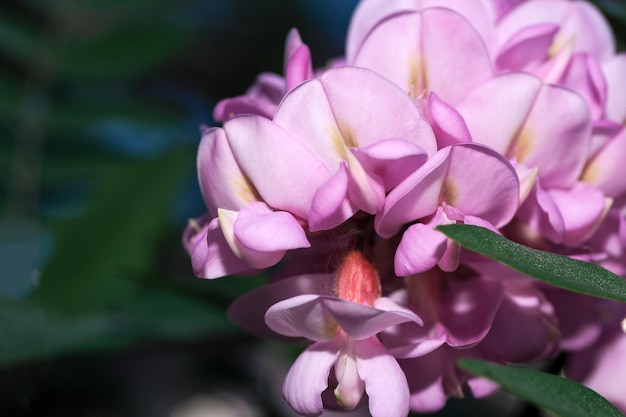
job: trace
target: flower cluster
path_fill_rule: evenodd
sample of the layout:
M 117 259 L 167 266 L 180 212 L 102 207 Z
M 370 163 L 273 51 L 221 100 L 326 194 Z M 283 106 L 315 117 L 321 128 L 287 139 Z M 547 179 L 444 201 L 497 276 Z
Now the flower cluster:
M 566 373 L 595 389 L 625 410 L 625 374 L 614 369 L 626 366 L 626 310 L 620 305 L 547 286 L 461 248 L 435 229 L 438 225 L 459 223 L 483 226 L 523 244 L 599 264 L 620 275 L 626 274 L 626 182 L 618 173 L 626 157 L 626 54 L 616 54 L 612 31 L 598 10 L 585 1 L 555 0 L 362 0 L 354 13 L 347 36 L 345 57 L 314 70 L 309 49 L 294 29 L 287 36 L 283 76 L 263 73 L 245 95 L 220 101 L 213 115 L 224 127 L 203 129 L 197 160 L 199 184 L 209 213 L 189 224 L 182 238 L 197 276 L 207 278 L 253 273 L 281 263 L 270 283 L 235 301 L 230 310 L 231 317 L 249 330 L 312 342 L 291 367 L 282 391 L 293 410 L 303 415 L 319 415 L 325 407 L 351 409 L 366 400 L 372 416 L 405 416 L 409 411 L 432 412 L 444 407 L 447 397 L 485 396 L 498 389 L 492 382 L 466 374 L 454 365 L 459 357 L 480 358 L 502 363 L 546 360 L 567 351 Z

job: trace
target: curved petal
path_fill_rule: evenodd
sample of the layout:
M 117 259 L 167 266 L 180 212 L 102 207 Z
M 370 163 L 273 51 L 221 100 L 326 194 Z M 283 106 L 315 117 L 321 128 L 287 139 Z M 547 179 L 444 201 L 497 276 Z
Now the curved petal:
M 364 147 L 351 149 L 351 151 L 368 173 L 374 174 L 382 178 L 385 187 L 385 191 L 390 191 L 424 163 L 428 157 L 426 153 L 423 149 L 412 142 L 400 139 L 386 139 Z
M 424 99 L 423 104 L 424 110 L 430 122 L 437 140 L 439 150 L 444 147 L 460 143 L 472 142 L 472 138 L 465 121 L 459 112 L 454 108 L 443 101 L 434 93 L 429 93 Z
M 607 85 L 600 65 L 597 60 L 586 53 L 578 53 L 573 56 L 563 74 L 559 83 L 572 89 L 582 96 L 586 101 L 590 110 L 592 119 L 597 120 L 604 116 L 604 111 L 607 98 Z
M 246 178 L 231 151 L 225 131 L 220 128 L 205 129 L 198 149 L 197 162 L 198 179 L 202 195 L 211 215 L 215 218 L 218 208 L 223 208 L 231 210 L 237 210 L 252 201 L 258 200 L 258 196 L 254 187 Z
M 531 227 L 534 231 L 539 233 L 555 243 L 559 243 L 562 241 L 565 228 L 564 219 L 558 207 L 551 197 L 543 188 L 538 181 L 535 185 L 524 202 L 520 207 L 518 211 L 517 216 L 522 222 Z
M 600 60 L 608 59 L 615 51 L 615 43 L 610 27 L 603 15 L 596 7 L 589 3 L 580 1 L 545 1 L 540 2 L 534 1 L 526 1 L 506 15 L 498 24 L 498 34 L 501 40 L 507 40 L 522 28 L 541 23 L 551 23 L 558 24 L 560 29 L 551 48 L 551 52 L 558 51 L 559 47 L 569 42 L 573 42 L 575 52 L 587 52 Z
M 374 336 L 387 328 L 401 323 L 410 322 L 414 322 L 421 325 L 422 321 L 416 314 L 405 308 L 400 307 L 396 310 L 383 311 L 366 305 L 359 304 L 333 297 L 324 297 L 323 303 L 327 310 L 344 332 L 352 338 L 358 340 L 362 340 Z
M 394 269 L 397 276 L 407 276 L 423 272 L 432 268 L 437 264 L 445 252 L 448 242 L 447 237 L 438 231 L 434 230 L 432 226 L 418 223 L 409 227 L 403 234 L 395 254 L 394 261 Z
M 626 53 L 621 53 L 602 63 L 602 68 L 607 84 L 606 117 L 610 120 L 622 124 L 626 123 L 626 84 L 624 81 L 624 74 L 626 74 Z
M 388 194 L 383 210 L 376 215 L 375 224 L 377 233 L 384 238 L 388 238 L 399 232 L 404 223 L 410 223 L 435 213 L 440 203 L 440 196 L 448 169 L 451 146 L 439 151 L 405 180 Z
M 218 209 L 218 216 L 219 224 L 225 240 L 228 244 L 235 255 L 253 268 L 262 269 L 275 265 L 282 259 L 286 252 L 286 249 L 282 249 L 270 251 L 258 250 L 243 245 L 235 233 L 235 227 L 239 218 L 240 212 L 238 212 L 222 209 Z M 248 239 L 249 243 L 255 244 L 263 241 L 263 237 L 254 235 L 254 228 L 248 228 L 245 223 L 249 223 L 254 221 L 254 214 L 243 215 L 249 219 L 244 221 L 243 236 Z M 291 242 L 269 239 L 271 241 L 269 247 L 276 246 L 289 246 Z
M 591 118 L 587 104 L 581 96 L 568 89 L 552 85 L 544 84 L 525 123 L 513 145 L 507 153 L 507 157 L 516 157 L 518 162 L 531 167 L 538 167 L 538 176 L 541 180 L 544 187 L 549 188 L 555 187 L 566 188 L 574 185 L 580 175 L 585 162 L 587 158 L 591 143 Z
M 511 73 L 496 77 L 480 86 L 469 94 L 455 107 L 463 117 L 472 136 L 474 142 L 484 144 L 492 148 L 501 154 L 505 155 L 531 110 L 542 84 L 540 80 L 531 75 L 523 73 Z
M 190 252 L 193 272 L 200 278 L 216 278 L 224 276 L 243 272 L 249 270 L 250 266 L 235 255 L 228 244 L 220 227 L 218 219 L 216 218 L 202 228 L 201 232 L 195 237 L 195 243 Z
M 382 178 L 374 173 L 368 172 L 351 152 L 347 152 L 346 155 L 347 166 L 349 175 L 348 188 L 348 194 L 351 201 L 361 210 L 369 214 L 375 214 L 384 206 L 385 193 L 385 189 Z
M 604 219 L 610 208 L 612 200 L 606 198 L 604 194 L 594 186 L 580 182 L 568 190 L 555 189 L 547 191 L 559 209 L 564 221 L 564 231 L 563 244 L 571 246 L 576 246 L 581 244 L 589 239 L 593 235 Z
M 391 16 L 406 12 L 423 10 L 427 8 L 442 7 L 454 10 L 469 20 L 473 27 L 480 31 L 483 39 L 487 41 L 494 39 L 495 28 L 493 24 L 497 12 L 503 13 L 512 0 L 506 0 L 507 5 L 499 5 L 496 11 L 490 1 L 462 2 L 455 0 L 398 0 L 389 2 L 374 0 L 364 0 L 359 2 L 351 20 L 346 43 L 346 57 L 348 62 L 353 62 L 356 55 L 363 41 L 372 29 L 383 20 Z
M 276 337 L 276 333 L 265 324 L 265 312 L 273 305 L 287 299 L 302 295 L 328 295 L 333 284 L 334 274 L 311 274 L 294 276 L 256 288 L 235 300 L 228 308 L 228 317 L 240 326 L 252 333 Z
M 369 398 L 369 409 L 373 417 L 385 417 L 390 415 L 404 416 L 408 414 L 410 394 L 406 376 L 396 360 L 374 337 L 355 342 L 354 348 L 356 355 L 357 367 L 359 375 L 365 383 L 365 389 Z
M 271 252 L 310 247 L 304 231 L 302 227 L 292 215 L 286 212 L 272 211 L 266 204 L 259 202 L 253 202 L 241 209 L 234 225 L 234 234 L 241 245 L 248 249 L 263 252 Z
M 582 176 L 582 180 L 588 183 L 595 185 L 609 197 L 616 199 L 622 196 L 626 191 L 626 183 L 620 175 L 616 175 L 616 172 L 620 172 L 626 159 L 626 128 L 622 128 L 620 132 L 605 144 L 588 163 Z
M 543 294 L 531 284 L 516 282 L 507 282 L 507 287 L 503 298 L 490 330 L 481 344 L 481 348 L 490 350 L 493 359 L 509 362 L 526 362 L 547 359 L 557 352 L 560 335 L 552 306 L 545 298 Z M 513 327 L 516 331 L 510 332 Z
M 437 145 L 431 128 L 411 99 L 404 91 L 380 75 L 366 68 L 342 67 L 325 72 L 320 79 L 345 144 L 349 147 L 364 147 L 389 138 L 398 138 L 414 143 L 429 154 L 435 153 Z
M 432 413 L 443 408 L 447 400 L 447 396 L 442 383 L 444 370 L 447 360 L 447 348 L 443 346 L 425 356 L 415 358 L 399 360 L 400 365 L 406 374 L 410 390 L 410 406 L 411 410 L 419 413 Z
M 347 169 L 347 163 L 340 164 L 339 168 L 333 176 L 318 188 L 313 197 L 311 208 L 308 218 L 309 222 L 309 230 L 313 232 L 321 230 L 329 230 L 339 225 L 356 213 L 358 209 L 354 203 L 348 199 L 348 193 L 349 179 Z
M 282 392 L 284 397 L 289 404 L 297 413 L 307 416 L 317 416 L 323 412 L 322 393 L 328 386 L 328 379 L 331 369 L 339 355 L 339 350 L 344 341 L 339 336 L 328 342 L 318 342 L 307 348 L 297 359 L 289 371 L 284 382 Z
M 271 121 L 258 116 L 240 116 L 227 121 L 224 126 L 233 153 L 242 170 L 264 200 L 273 208 L 286 210 L 304 219 L 308 214 L 314 193 L 320 185 L 330 177 L 330 173 L 318 158 L 313 154 L 297 139 Z
M 336 336 L 339 329 L 337 323 L 329 312 L 327 311 L 323 296 L 314 294 L 303 294 L 287 299 L 281 301 L 271 306 L 265 314 L 265 321 L 268 327 L 274 331 L 285 336 L 294 337 L 304 337 L 310 340 L 319 341 L 330 340 Z
M 549 49 L 553 42 L 555 36 L 559 29 L 558 25 L 554 23 L 540 23 L 523 27 L 509 39 L 506 42 L 501 48 L 496 61 L 497 69 L 512 70 L 532 70 L 538 66 L 547 59 Z
M 465 18 L 450 9 L 433 8 L 417 13 L 405 13 L 393 16 L 383 21 L 374 28 L 363 42 L 354 61 L 355 65 L 370 68 L 390 79 L 414 97 L 421 95 L 424 90 L 436 92 L 445 102 L 455 105 L 462 97 L 487 80 L 493 75 L 489 54 L 480 35 Z
M 348 410 L 352 410 L 357 407 L 363 397 L 364 389 L 364 383 L 359 374 L 357 368 L 357 360 L 354 350 L 354 345 L 358 342 L 346 337 L 345 342 L 335 366 L 335 373 L 338 383 L 334 391 L 335 400 L 342 409 Z
M 310 51 L 307 45 L 303 43 L 296 28 L 290 30 L 286 40 L 285 57 L 285 65 L 284 72 L 286 84 L 286 91 L 290 90 L 295 86 L 306 80 L 313 78 L 313 71 Z
M 476 144 L 459 144 L 451 148 L 449 166 L 443 189 L 442 200 L 460 211 L 464 214 L 479 217 L 499 228 L 508 223 L 514 216 L 519 206 L 520 186 L 516 171 L 506 159 L 492 149 Z
M 448 332 L 446 341 L 448 345 L 458 347 L 469 347 L 481 341 L 490 330 L 503 296 L 503 288 L 499 281 L 480 277 L 472 277 L 461 279 L 449 279 L 447 283 L 449 289 L 443 301 L 440 314 L 442 323 L 446 328 Z

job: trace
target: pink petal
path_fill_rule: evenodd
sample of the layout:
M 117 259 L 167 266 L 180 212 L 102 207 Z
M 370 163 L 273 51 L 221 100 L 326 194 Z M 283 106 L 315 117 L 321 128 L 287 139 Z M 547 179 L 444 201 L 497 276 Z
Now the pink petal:
M 332 288 L 334 275 L 330 274 L 310 274 L 308 275 L 300 275 L 291 277 L 259 287 L 236 299 L 230 306 L 228 310 L 228 315 L 230 319 L 249 332 L 263 335 L 276 337 L 278 335 L 266 326 L 264 314 L 273 305 L 287 299 L 305 294 L 312 294 L 327 295 Z
M 323 302 L 324 306 L 344 332 L 352 338 L 358 340 L 362 340 L 373 336 L 388 328 L 397 324 L 408 322 L 414 322 L 421 325 L 422 321 L 416 314 L 405 308 L 400 307 L 396 310 L 383 311 L 372 307 L 343 300 L 333 297 L 324 297 Z
M 602 148 L 598 152 L 588 163 L 582 176 L 582 180 L 596 186 L 605 193 L 607 197 L 617 198 L 626 193 L 626 183 L 620 175 L 616 175 L 616 172 L 620 172 L 626 159 L 626 128 L 622 128 L 620 132 L 614 137 Z
M 286 91 L 290 90 L 295 86 L 304 81 L 313 78 L 313 71 L 311 57 L 309 49 L 302 41 L 296 28 L 290 30 L 287 37 L 285 51 L 285 65 L 284 72 L 286 83 Z
M 539 182 L 536 182 L 530 193 L 518 211 L 517 216 L 522 222 L 529 226 L 535 231 L 546 237 L 556 244 L 562 241 L 565 228 L 564 219 L 558 207 L 552 198 L 543 188 Z
M 562 77 L 560 84 L 572 89 L 582 96 L 586 101 L 590 110 L 592 119 L 597 120 L 603 117 L 607 96 L 607 85 L 599 63 L 587 53 L 578 53 L 573 56 Z
M 512 71 L 525 69 L 531 71 L 538 66 L 548 58 L 548 51 L 554 40 L 554 38 L 559 29 L 559 25 L 552 23 L 540 23 L 523 27 L 516 33 L 502 46 L 496 61 L 497 68 Z
M 325 183 L 318 188 L 313 197 L 311 209 L 309 216 L 309 230 L 313 232 L 321 230 L 329 230 L 339 225 L 356 213 L 359 209 L 348 198 L 348 186 L 349 180 L 347 170 L 347 165 L 344 161 L 339 167 L 336 173 Z
M 540 80 L 528 74 L 522 73 L 512 73 L 496 77 L 480 86 L 461 101 L 456 108 L 463 117 L 472 136 L 474 142 L 489 146 L 501 154 L 506 155 L 513 141 L 516 137 L 530 112 L 542 85 Z
M 468 129 L 465 121 L 459 112 L 439 98 L 435 93 L 429 93 L 424 100 L 423 104 L 425 113 L 430 122 L 437 140 L 439 150 L 444 147 L 460 143 L 472 142 L 472 138 Z
M 570 246 L 576 246 L 581 244 L 590 238 L 595 232 L 605 217 L 611 205 L 612 201 L 606 198 L 604 194 L 594 186 L 580 182 L 577 182 L 575 186 L 568 190 L 553 189 L 548 191 L 552 199 L 559 208 L 564 221 L 565 232 L 564 234 L 563 243 Z
M 448 345 L 458 347 L 469 347 L 481 341 L 489 331 L 503 296 L 502 284 L 496 280 L 480 277 L 473 277 L 464 279 L 448 279 L 449 288 L 443 301 L 441 311 L 441 320 L 448 332 L 446 341 Z
M 568 373 L 568 376 L 574 377 L 590 388 L 597 392 L 623 411 L 626 411 L 626 392 L 624 388 L 626 385 L 624 378 L 626 374 L 626 333 L 622 332 L 618 330 L 613 337 L 609 338 L 594 349 L 593 350 L 572 355 L 569 367 L 574 369 Z M 585 363 L 590 363 L 590 370 L 583 375 L 575 375 L 576 367 L 580 367 L 580 362 Z
M 382 178 L 385 186 L 385 191 L 391 190 L 401 182 L 426 161 L 428 157 L 426 153 L 423 149 L 411 142 L 399 139 L 386 139 L 364 147 L 351 149 L 352 152 L 368 173 L 374 174 Z
M 282 259 L 287 250 L 264 251 L 244 246 L 235 233 L 235 226 L 238 221 L 239 216 L 239 212 L 222 209 L 218 209 L 218 216 L 220 227 L 224 238 L 230 247 L 233 253 L 240 259 L 244 261 L 253 268 L 262 269 L 267 268 L 276 264 Z M 254 243 L 253 238 L 256 236 L 246 236 L 244 227 L 244 237 L 248 237 L 249 243 Z M 251 220 L 249 215 L 243 217 L 249 217 L 248 222 Z M 277 244 L 274 240 L 273 244 Z
M 407 13 L 396 15 L 382 22 L 372 30 L 363 43 L 354 61 L 355 65 L 371 68 L 394 82 L 415 97 L 419 96 L 424 90 L 436 92 L 444 101 L 454 105 L 465 95 L 490 78 L 493 72 L 488 52 L 479 34 L 461 15 L 449 9 L 433 8 L 417 13 Z
M 335 366 L 335 373 L 338 383 L 334 391 L 335 400 L 342 409 L 348 410 L 352 410 L 358 406 L 364 394 L 364 383 L 359 374 L 357 368 L 357 359 L 354 352 L 354 346 L 357 342 L 347 337 Z
M 382 213 L 376 214 L 375 225 L 377 233 L 384 238 L 388 238 L 399 232 L 404 223 L 410 223 L 434 213 L 439 205 L 440 196 L 449 164 L 450 147 L 441 150 L 429 158 L 429 160 L 388 194 Z
M 446 404 L 447 396 L 442 383 L 444 370 L 447 359 L 447 351 L 445 347 L 441 347 L 425 356 L 410 359 L 400 360 L 399 363 L 406 374 L 410 390 L 410 407 L 412 411 L 420 413 L 431 413 L 440 410 Z
M 327 71 L 320 79 L 345 143 L 349 147 L 365 147 L 385 139 L 396 138 L 411 141 L 429 154 L 436 152 L 436 141 L 429 125 L 413 102 L 403 90 L 378 74 L 365 68 L 343 67 Z
M 253 86 L 249 88 L 245 95 L 222 100 L 216 104 L 213 113 L 213 117 L 216 121 L 223 122 L 238 115 L 245 114 L 256 114 L 271 119 L 275 112 L 279 103 L 285 92 L 285 82 L 283 78 L 276 74 L 270 73 L 261 73 L 257 78 Z
M 491 351 L 490 355 L 494 360 L 510 362 L 526 362 L 547 359 L 556 353 L 560 336 L 553 309 L 542 293 L 531 284 L 507 282 L 507 288 L 490 330 L 481 344 L 483 348 Z M 517 328 L 515 332 L 510 331 Z
M 579 177 L 587 157 L 591 141 L 591 119 L 587 104 L 582 97 L 568 89 L 556 86 L 544 84 L 525 123 L 520 132 L 516 141 L 507 156 L 516 157 L 518 162 L 531 167 L 538 167 L 538 175 L 544 187 L 549 188 L 555 187 L 566 188 L 572 186 Z
M 469 20 L 473 27 L 480 31 L 483 39 L 488 41 L 494 38 L 494 30 L 493 23 L 496 11 L 489 0 L 473 2 L 460 2 L 456 0 L 399 0 L 388 2 L 373 0 L 364 0 L 359 3 L 352 17 L 346 43 L 346 57 L 348 62 L 353 62 L 356 55 L 363 41 L 372 29 L 387 17 L 409 11 L 420 11 L 427 8 L 442 7 L 454 10 Z
M 224 130 L 219 128 L 205 129 L 199 147 L 197 157 L 198 178 L 202 195 L 212 217 L 217 216 L 217 208 L 223 208 L 231 210 L 237 210 L 249 203 L 258 199 L 254 186 L 245 177 L 232 153 Z
M 369 409 L 373 417 L 398 416 L 408 416 L 410 394 L 406 377 L 395 358 L 374 338 L 369 338 L 355 343 L 358 373 L 365 383 L 365 389 L 369 398 Z
M 196 276 L 203 278 L 216 278 L 224 276 L 243 272 L 249 270 L 250 266 L 236 256 L 230 248 L 220 228 L 217 217 L 203 228 L 202 232 L 197 235 L 195 244 L 191 250 L 191 254 L 192 268 Z
M 491 149 L 477 144 L 459 144 L 451 148 L 449 166 L 443 191 L 442 200 L 460 211 L 465 215 L 470 215 L 482 218 L 498 228 L 502 227 L 512 219 L 518 209 L 520 190 L 519 181 L 515 170 L 508 161 L 499 154 Z
M 394 269 L 397 276 L 407 276 L 426 271 L 434 267 L 444 254 L 448 243 L 447 237 L 430 226 L 425 225 L 420 222 L 411 226 L 403 233 L 402 238 L 397 248 L 394 260 Z
M 233 153 L 242 170 L 253 184 L 266 203 L 274 208 L 287 211 L 305 219 L 308 214 L 315 190 L 330 177 L 330 173 L 318 158 L 314 155 L 297 139 L 271 121 L 258 116 L 240 116 L 226 122 L 224 126 Z M 278 165 L 275 161 L 282 161 Z
M 248 249 L 261 252 L 268 252 L 283 251 L 291 249 L 311 247 L 309 243 L 302 227 L 292 215 L 286 212 L 272 211 L 266 204 L 259 202 L 253 202 L 241 209 L 234 226 L 234 235 L 242 245 Z
M 303 294 L 280 301 L 269 308 L 265 314 L 265 322 L 269 328 L 276 332 L 285 336 L 294 337 L 304 337 L 310 340 L 319 341 L 332 340 L 340 329 L 332 316 L 327 310 L 323 296 L 312 294 Z
M 323 408 L 321 394 L 328 386 L 328 379 L 331 369 L 339 355 L 339 350 L 344 341 L 340 336 L 328 342 L 318 342 L 307 348 L 297 359 L 289 371 L 284 382 L 282 392 L 284 397 L 289 404 L 297 413 L 307 416 L 316 416 L 322 414 Z
M 351 153 L 346 153 L 347 166 L 349 171 L 348 194 L 351 202 L 361 210 L 369 214 L 375 214 L 383 208 L 385 197 L 385 188 L 381 177 L 364 169 L 364 168 L 355 156 Z
M 624 74 L 626 74 L 626 53 L 621 53 L 602 63 L 602 67 L 607 84 L 607 92 L 606 115 L 608 119 L 622 124 L 626 123 L 626 84 L 624 81 Z
M 507 40 L 522 28 L 541 23 L 551 23 L 558 24 L 560 29 L 554 44 L 558 46 L 570 42 L 574 42 L 574 51 L 579 52 L 588 52 L 600 60 L 606 59 L 614 53 L 615 45 L 611 29 L 606 20 L 596 7 L 589 3 L 585 2 L 553 1 L 546 2 L 526 1 L 506 15 L 498 24 L 499 39 Z

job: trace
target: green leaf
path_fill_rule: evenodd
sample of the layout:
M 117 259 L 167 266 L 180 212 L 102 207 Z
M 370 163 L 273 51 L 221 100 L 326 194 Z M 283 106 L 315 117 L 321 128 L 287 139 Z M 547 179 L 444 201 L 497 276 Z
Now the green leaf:
M 537 250 L 514 242 L 485 228 L 471 225 L 455 224 L 451 225 L 437 226 L 438 230 L 463 247 L 495 260 L 530 276 L 555 286 L 576 292 L 619 301 L 626 302 L 626 280 L 597 265 L 549 252 Z
M 594 391 L 574 381 L 561 377 L 530 369 L 504 366 L 473 359 L 460 359 L 458 363 L 459 367 L 475 375 L 485 377 L 499 384 L 504 390 L 516 395 L 535 405 L 560 417 L 623 417 L 625 416 L 608 401 Z
M 44 267 L 41 274 L 41 286 L 33 295 L 44 305 L 65 312 L 78 312 L 93 311 L 125 301 L 133 293 L 133 284 L 126 278 L 131 272 L 151 270 L 160 236 L 168 225 L 168 216 L 173 193 L 177 188 L 185 166 L 192 164 L 187 153 L 174 153 L 153 161 L 132 162 L 120 167 L 115 173 L 107 175 L 96 189 L 93 202 L 83 215 L 57 225 L 56 245 L 49 261 Z

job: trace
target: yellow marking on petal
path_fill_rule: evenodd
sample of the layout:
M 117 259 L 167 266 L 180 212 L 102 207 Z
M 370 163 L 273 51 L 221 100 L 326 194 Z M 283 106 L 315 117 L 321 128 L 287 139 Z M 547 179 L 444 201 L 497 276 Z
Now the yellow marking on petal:
M 340 327 L 330 314 L 326 313 L 327 316 L 323 323 L 322 334 L 329 340 L 335 337 L 339 331 Z
M 231 189 L 244 201 L 249 203 L 250 202 L 257 201 L 261 200 L 258 194 L 254 188 L 246 178 L 239 176 L 234 176 L 230 180 Z
M 548 51 L 548 57 L 549 59 L 553 58 L 557 55 L 563 51 L 567 49 L 568 50 L 573 51 L 574 47 L 576 43 L 576 35 L 572 34 L 569 38 L 562 37 L 559 33 L 555 38 Z
M 347 126 L 340 123 L 339 127 L 343 141 L 346 147 L 351 148 L 358 148 L 359 144 L 355 134 L 350 127 Z
M 453 181 L 449 178 L 447 178 L 442 188 L 440 197 L 440 201 L 445 201 L 448 205 L 452 206 L 456 206 L 456 202 L 458 195 L 458 191 L 456 186 Z
M 523 162 L 527 158 L 531 151 L 534 143 L 535 136 L 528 127 L 525 127 L 518 136 L 516 140 L 513 145 L 513 155 L 516 156 L 519 162 Z
M 340 158 L 344 160 L 348 159 L 349 148 L 358 148 L 359 144 L 353 131 L 349 127 L 339 124 L 338 129 L 332 129 L 329 133 L 333 149 Z
M 346 155 L 347 149 L 345 145 L 344 141 L 340 132 L 334 129 L 329 135 L 331 139 L 333 151 L 342 159 L 346 160 Z
M 593 184 L 597 184 L 599 177 L 599 172 L 598 165 L 594 159 L 586 166 L 581 177 L 581 180 L 586 183 Z
M 526 172 L 523 176 L 518 176 L 520 183 L 520 199 L 519 204 L 521 205 L 525 200 L 528 196 L 534 185 L 537 179 L 538 173 L 538 168 L 534 167 Z
M 409 70 L 407 83 L 409 86 L 409 96 L 415 100 L 420 99 L 424 93 L 428 90 L 427 85 L 427 71 L 423 61 L 418 55 L 409 63 Z

